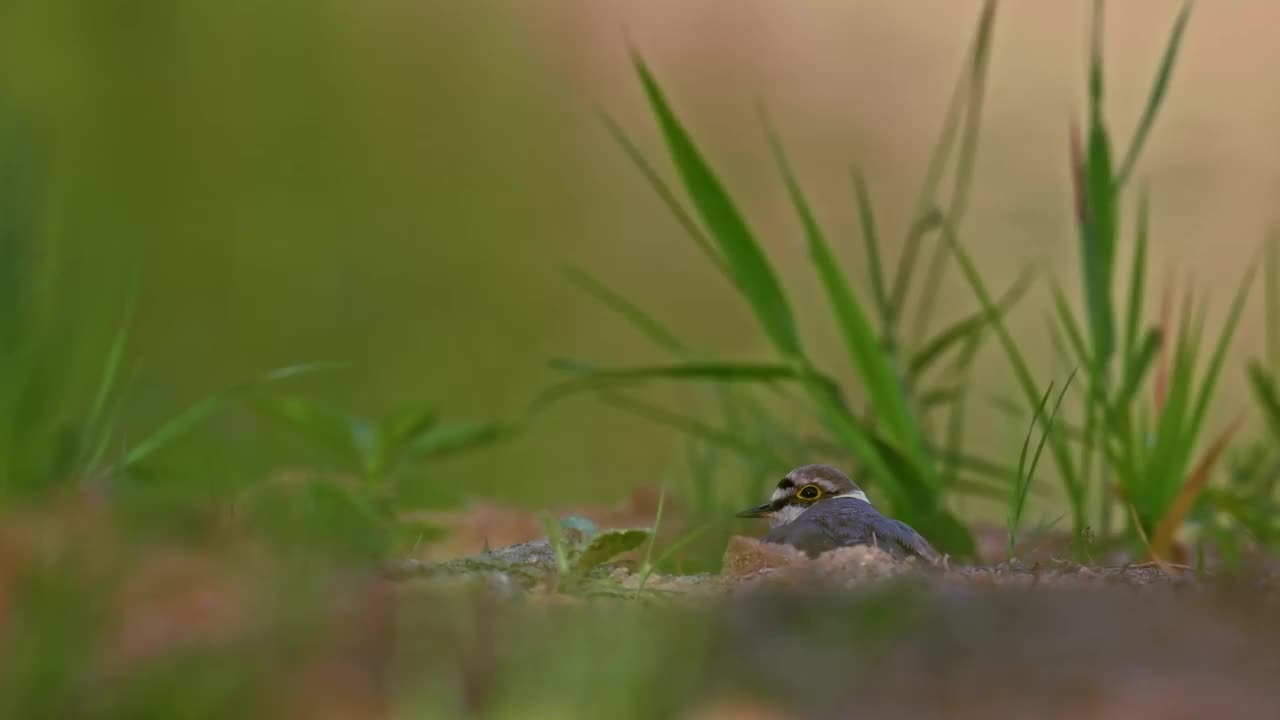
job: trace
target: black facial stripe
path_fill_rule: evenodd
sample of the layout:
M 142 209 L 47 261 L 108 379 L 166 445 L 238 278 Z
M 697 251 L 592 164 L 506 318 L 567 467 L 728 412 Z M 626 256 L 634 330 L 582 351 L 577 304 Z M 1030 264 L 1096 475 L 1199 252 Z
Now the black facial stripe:
M 794 481 L 788 477 L 784 477 L 778 484 L 777 487 L 780 489 L 788 489 L 794 487 Z

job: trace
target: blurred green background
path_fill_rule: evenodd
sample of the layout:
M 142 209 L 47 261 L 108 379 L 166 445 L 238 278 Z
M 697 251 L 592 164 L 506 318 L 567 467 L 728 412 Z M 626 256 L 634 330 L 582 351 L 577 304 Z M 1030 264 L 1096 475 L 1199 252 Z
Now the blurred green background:
M 570 265 L 587 268 L 705 346 L 739 358 L 768 357 L 762 337 L 727 285 L 691 246 L 602 129 L 596 106 L 614 113 L 656 159 L 665 157 L 626 59 L 629 40 L 641 49 L 738 197 L 780 268 L 818 358 L 838 358 L 838 338 L 821 335 L 823 303 L 756 119 L 756 101 L 765 100 L 789 142 L 793 159 L 848 266 L 860 268 L 848 164 L 863 167 L 890 237 L 898 238 L 980 3 L 737 2 L 588 2 L 226 0 L 11 0 L 0 5 L 0 105 L 12 138 L 28 138 L 38 176 L 36 266 L 59 266 L 74 321 L 61 324 L 76 397 L 87 398 L 123 312 L 132 268 L 141 261 L 142 289 L 129 356 L 134 373 L 122 428 L 137 434 L 203 397 L 274 367 L 313 360 L 351 363 L 346 371 L 294 381 L 290 389 L 371 416 L 400 405 L 426 405 L 458 420 L 514 417 L 557 375 L 546 362 L 557 355 L 624 364 L 656 358 L 644 341 L 574 290 L 561 271 Z M 1154 267 L 1210 291 L 1212 328 L 1270 221 L 1280 183 L 1280 93 L 1248 79 L 1280 59 L 1267 29 L 1280 20 L 1280 7 L 1261 1 L 1199 6 L 1173 91 L 1139 174 L 1153 194 Z M 1073 293 L 1080 283 L 1059 271 L 1075 265 L 1065 130 L 1081 103 L 1087 3 L 1007 4 L 997 24 L 993 71 L 967 241 L 995 286 L 1029 264 L 1051 272 Z M 613 500 L 633 486 L 657 484 L 682 458 L 677 434 L 582 397 L 558 405 L 528 432 L 499 447 L 433 467 L 435 480 L 521 504 Z M 213 482 L 316 461 L 315 450 L 242 408 L 231 408 L 155 462 Z M 1109 112 L 1135 123 L 1165 36 L 1179 2 L 1116 3 L 1108 15 Z M 1039 284 L 1010 322 L 1039 371 L 1048 373 L 1047 292 Z M 1006 458 L 1014 454 L 1022 432 L 976 403 L 970 444 Z M 1238 413 L 1246 401 L 1239 362 L 1229 365 L 1215 412 Z M 1003 393 L 1009 377 L 998 351 L 989 345 L 977 372 L 985 390 Z M 943 321 L 973 310 L 970 294 L 950 270 L 943 291 Z M 1256 354 L 1261 344 L 1260 311 L 1248 308 L 1234 355 Z

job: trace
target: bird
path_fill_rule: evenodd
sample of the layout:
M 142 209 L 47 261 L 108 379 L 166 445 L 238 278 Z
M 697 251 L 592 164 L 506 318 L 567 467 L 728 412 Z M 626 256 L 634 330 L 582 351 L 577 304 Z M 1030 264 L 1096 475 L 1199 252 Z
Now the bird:
M 928 541 L 907 524 L 884 516 L 871 504 L 865 492 L 843 473 L 830 465 L 812 464 L 795 468 L 779 482 L 768 502 L 736 513 L 738 518 L 768 518 L 771 528 L 762 539 L 766 542 L 790 545 L 812 557 L 839 547 L 862 545 L 876 546 L 898 560 L 916 556 L 936 566 L 942 558 Z

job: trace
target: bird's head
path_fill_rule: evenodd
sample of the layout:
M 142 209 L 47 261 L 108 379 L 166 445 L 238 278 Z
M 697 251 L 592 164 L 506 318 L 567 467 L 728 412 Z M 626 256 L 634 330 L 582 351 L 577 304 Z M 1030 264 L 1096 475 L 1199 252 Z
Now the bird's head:
M 738 513 L 737 518 L 768 518 L 773 528 L 793 521 L 803 512 L 817 503 L 839 497 L 850 497 L 867 501 L 867 496 L 856 484 L 840 471 L 828 465 L 815 464 L 800 467 L 787 474 L 778 484 L 768 502 Z

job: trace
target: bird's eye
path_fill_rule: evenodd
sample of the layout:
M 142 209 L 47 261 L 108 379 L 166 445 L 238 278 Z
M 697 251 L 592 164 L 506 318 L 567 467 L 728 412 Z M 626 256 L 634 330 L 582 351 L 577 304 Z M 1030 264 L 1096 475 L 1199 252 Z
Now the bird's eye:
M 807 500 L 814 500 L 821 496 L 821 490 L 815 485 L 810 484 L 803 487 L 797 494 L 799 498 Z

